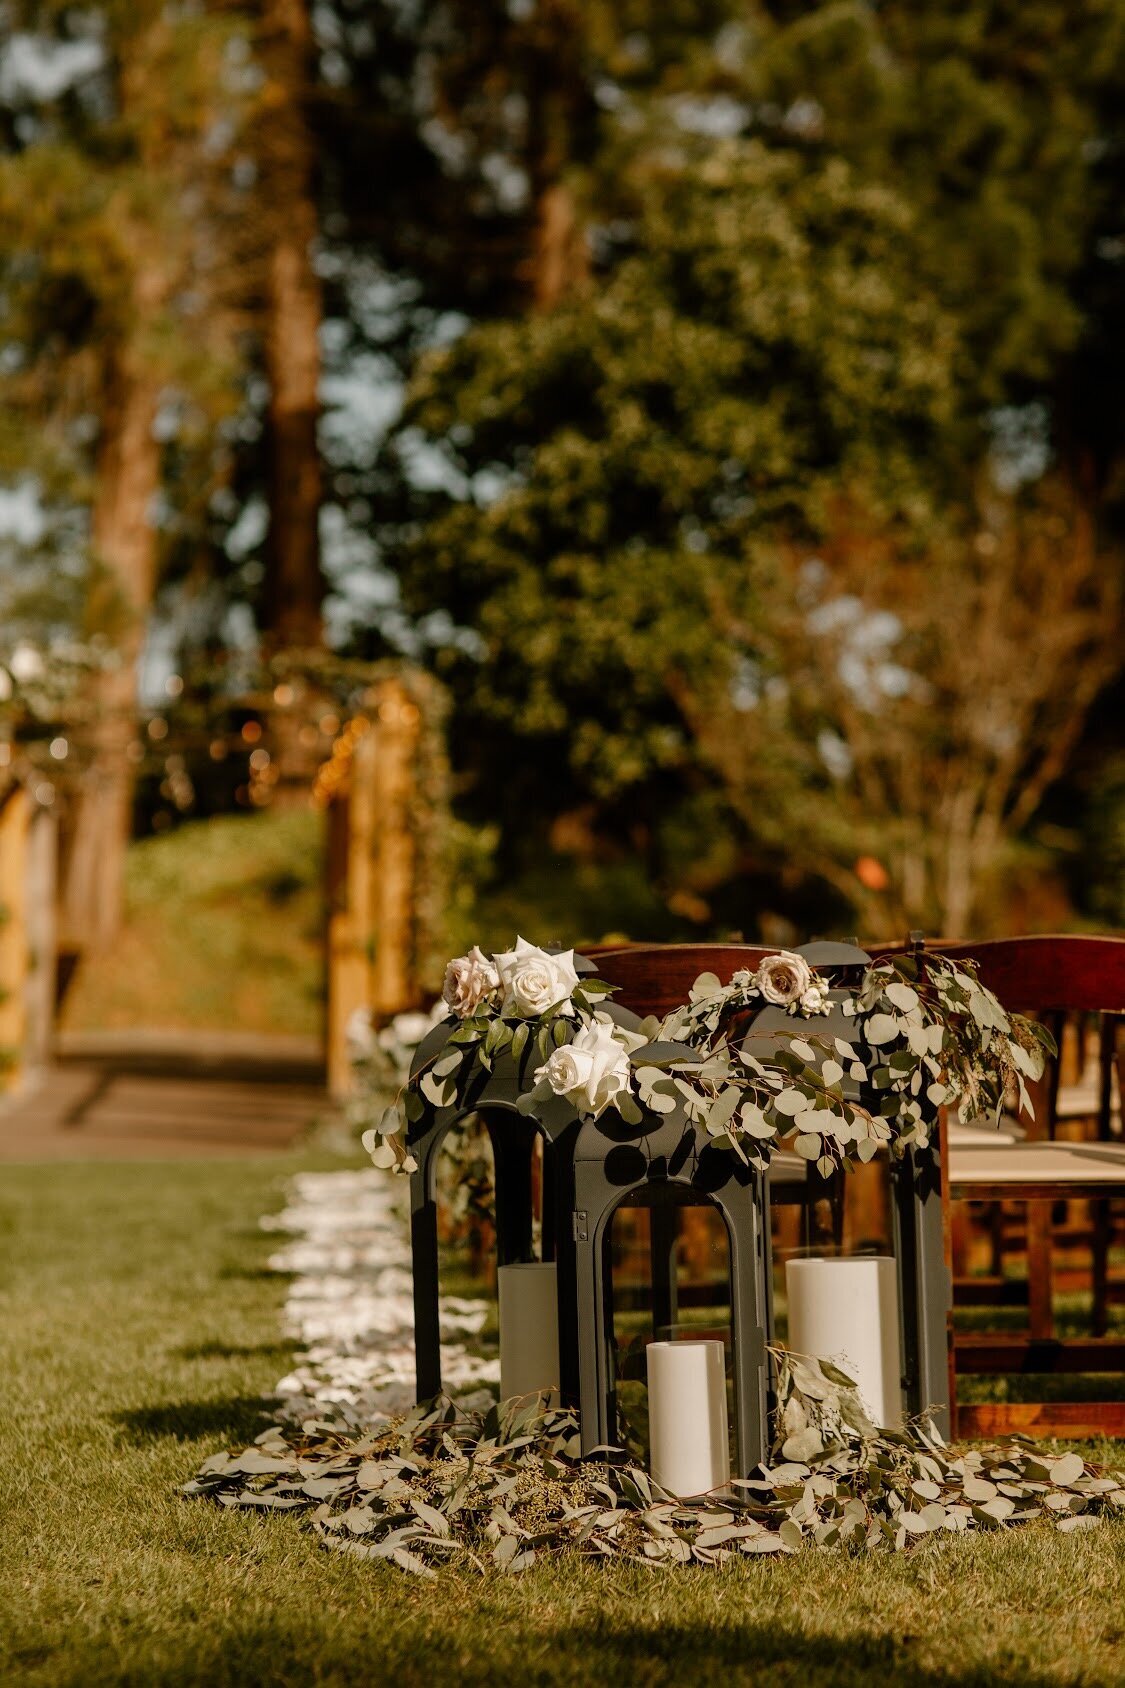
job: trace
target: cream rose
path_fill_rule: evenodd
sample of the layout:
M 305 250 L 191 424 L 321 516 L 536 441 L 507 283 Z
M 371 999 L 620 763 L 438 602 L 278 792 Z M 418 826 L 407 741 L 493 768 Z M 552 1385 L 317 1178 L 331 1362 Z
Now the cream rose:
M 544 1065 L 536 1071 L 535 1078 L 546 1082 L 554 1093 L 571 1100 L 582 1115 L 596 1119 L 624 1092 L 629 1090 L 631 1070 L 627 1052 L 606 1022 L 596 1020 L 581 1029 L 572 1042 L 555 1050 Z
M 457 1016 L 463 1019 L 471 1015 L 500 988 L 500 976 L 496 966 L 483 954 L 478 946 L 474 946 L 468 953 L 449 962 L 445 971 L 441 999 Z
M 498 954 L 495 960 L 504 994 L 502 1013 L 523 1018 L 536 1018 L 556 1004 L 568 1001 L 579 980 L 573 964 L 573 950 L 552 955 L 518 937 L 514 950 Z
M 766 1001 L 776 1005 L 788 1006 L 799 1001 L 813 983 L 812 971 L 803 957 L 791 952 L 782 951 L 765 959 L 760 963 L 756 976 L 757 987 Z

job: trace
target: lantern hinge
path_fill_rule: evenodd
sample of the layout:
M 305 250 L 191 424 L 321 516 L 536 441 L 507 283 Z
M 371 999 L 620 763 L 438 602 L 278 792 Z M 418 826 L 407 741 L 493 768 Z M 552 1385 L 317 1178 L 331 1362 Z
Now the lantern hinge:
M 583 1242 L 588 1240 L 588 1220 L 587 1211 L 575 1211 L 572 1216 L 573 1222 L 573 1232 L 574 1240 Z

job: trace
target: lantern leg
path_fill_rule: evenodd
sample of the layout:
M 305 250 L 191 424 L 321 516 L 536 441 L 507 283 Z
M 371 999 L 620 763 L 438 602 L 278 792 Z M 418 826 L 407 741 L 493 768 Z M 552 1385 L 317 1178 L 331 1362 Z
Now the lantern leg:
M 947 1323 L 951 1289 L 945 1260 L 941 1198 L 941 1162 L 936 1152 L 911 1150 L 892 1170 L 893 1186 L 894 1249 L 898 1268 L 899 1308 L 907 1411 L 913 1415 L 929 1410 L 939 1432 L 946 1437 L 950 1432 Z
M 411 1236 L 416 1368 L 416 1397 L 420 1404 L 440 1394 L 442 1386 L 441 1372 L 438 1240 L 434 1160 L 440 1141 L 435 1137 L 414 1149 L 419 1165 L 411 1175 Z
M 766 1460 L 769 1446 L 767 1399 L 766 1351 L 768 1271 L 765 1240 L 768 1215 L 763 1179 L 759 1177 L 737 1205 L 728 1208 L 731 1276 L 731 1308 L 735 1378 L 736 1441 L 738 1476 L 745 1478 L 756 1465 Z
M 678 1318 L 676 1245 L 677 1239 L 677 1210 L 671 1203 L 661 1199 L 657 1198 L 649 1207 L 651 1296 L 654 1336 L 659 1338 L 661 1331 L 675 1326 Z
M 612 1383 L 610 1342 L 611 1310 L 607 1297 L 608 1227 L 605 1222 L 607 1206 L 603 1201 L 591 1201 L 589 1186 L 586 1190 L 576 1189 L 572 1219 L 574 1243 L 572 1256 L 574 1276 L 578 1372 L 578 1395 L 582 1451 L 585 1456 L 616 1439 L 616 1424 L 611 1428 Z

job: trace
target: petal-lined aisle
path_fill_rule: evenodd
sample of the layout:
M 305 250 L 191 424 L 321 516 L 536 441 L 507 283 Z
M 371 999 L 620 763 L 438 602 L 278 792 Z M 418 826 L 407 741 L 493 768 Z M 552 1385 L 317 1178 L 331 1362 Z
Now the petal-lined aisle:
M 287 1420 L 329 1415 L 362 1424 L 414 1404 L 414 1342 L 409 1237 L 401 1189 L 373 1169 L 301 1173 L 292 1180 L 285 1209 L 262 1219 L 263 1228 L 288 1234 L 285 1244 L 269 1258 L 272 1269 L 292 1275 L 285 1308 L 287 1329 L 304 1346 L 291 1371 L 276 1385 L 281 1411 Z M 499 1381 L 498 1361 L 475 1353 L 471 1340 L 481 1332 L 488 1312 L 485 1302 L 450 1296 L 442 1297 L 443 1363 L 446 1388 L 460 1393 Z

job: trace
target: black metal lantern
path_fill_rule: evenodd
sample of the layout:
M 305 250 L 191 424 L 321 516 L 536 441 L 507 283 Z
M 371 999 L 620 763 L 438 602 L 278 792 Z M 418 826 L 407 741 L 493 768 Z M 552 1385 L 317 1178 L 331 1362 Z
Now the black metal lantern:
M 914 1415 L 930 1409 L 941 1432 L 948 1434 L 947 1318 L 950 1301 L 949 1275 L 945 1264 L 941 1204 L 941 1159 L 936 1142 L 926 1149 L 911 1147 L 902 1158 L 891 1156 L 893 1243 L 898 1288 L 899 1328 L 903 1366 L 902 1383 L 908 1411 Z M 769 1005 L 754 1015 L 743 1038 L 742 1050 L 765 1060 L 788 1046 L 795 1034 L 812 1035 L 816 1041 L 837 1039 L 854 1045 L 856 1021 L 842 1010 L 872 958 L 854 944 L 817 941 L 794 950 L 816 971 L 831 971 L 839 980 L 828 992 L 830 1011 L 809 1024 L 795 1021 L 785 1007 Z M 825 1180 L 810 1163 L 806 1188 L 806 1243 L 814 1243 L 818 1229 L 813 1215 L 820 1200 L 830 1207 L 833 1242 L 840 1244 L 845 1174 L 841 1168 Z M 870 1086 L 847 1075 L 839 1082 L 843 1096 L 877 1112 L 880 1099 Z M 821 1066 L 826 1057 L 818 1053 L 810 1065 Z
M 571 1104 L 560 1098 L 546 1099 L 531 1115 L 516 1108 L 519 1097 L 531 1084 L 524 1070 L 539 1058 L 527 1049 L 518 1063 L 508 1054 L 498 1058 L 491 1073 L 479 1070 L 467 1092 L 445 1108 L 425 1103 L 420 1118 L 409 1128 L 407 1144 L 418 1164 L 411 1176 L 411 1227 L 417 1394 L 419 1401 L 430 1399 L 442 1391 L 436 1186 L 438 1156 L 446 1134 L 471 1115 L 479 1117 L 488 1131 L 494 1160 L 496 1254 L 499 1267 L 533 1260 L 532 1160 L 537 1135 L 543 1138 L 542 1255 L 558 1265 L 559 1289 L 560 1386 L 564 1402 L 578 1399 L 571 1209 L 573 1149 L 581 1124 Z M 438 1025 L 416 1052 L 414 1071 L 426 1068 L 443 1049 L 453 1027 L 447 1022 Z
M 580 1344 L 580 1401 L 583 1447 L 592 1448 L 614 1440 L 616 1370 L 613 1337 L 613 1278 L 610 1253 L 610 1227 L 614 1214 L 628 1201 L 651 1209 L 653 1323 L 672 1322 L 675 1300 L 675 1265 L 670 1247 L 677 1207 L 708 1204 L 717 1209 L 725 1226 L 728 1245 L 732 1347 L 734 1369 L 736 1464 L 744 1477 L 765 1457 L 768 1446 L 766 1340 L 769 1316 L 769 1227 L 766 1176 L 720 1148 L 679 1107 L 665 1115 L 646 1114 L 640 1126 L 626 1126 L 610 1116 L 583 1124 L 574 1152 L 576 1261 Z
M 640 1124 L 626 1124 L 613 1112 L 582 1123 L 569 1102 L 555 1096 L 536 1103 L 533 1113 L 517 1110 L 517 1098 L 531 1087 L 526 1065 L 538 1057 L 525 1051 L 519 1064 L 505 1055 L 446 1108 L 427 1103 L 408 1134 L 408 1147 L 418 1164 L 411 1176 L 411 1225 L 418 1399 L 427 1400 L 441 1391 L 436 1170 L 438 1153 L 447 1132 L 471 1114 L 480 1117 L 490 1134 L 495 1162 L 497 1260 L 503 1265 L 532 1259 L 531 1153 L 537 1132 L 544 1138 L 543 1259 L 553 1259 L 557 1269 L 561 1392 L 563 1402 L 580 1409 L 583 1450 L 589 1452 L 616 1439 L 609 1227 L 614 1211 L 628 1198 L 667 1220 L 680 1203 L 707 1203 L 719 1209 L 729 1243 L 737 1461 L 745 1476 L 764 1456 L 768 1445 L 766 1347 L 769 1289 L 769 1233 L 765 1175 L 715 1147 L 679 1106 L 670 1114 L 645 1113 Z M 675 1269 L 665 1229 L 655 1225 L 653 1259 L 654 1320 L 670 1319 L 675 1297 Z M 448 1023 L 437 1027 L 416 1053 L 415 1070 L 429 1065 L 444 1046 L 451 1028 Z M 636 1016 L 607 1002 L 604 1011 L 632 1030 L 641 1024 Z M 699 1058 L 685 1046 L 683 1059 Z
M 418 1399 L 426 1400 L 441 1391 L 436 1161 L 445 1134 L 469 1115 L 479 1116 L 490 1134 L 495 1164 L 496 1237 L 499 1266 L 532 1260 L 532 1165 L 535 1135 L 543 1137 L 543 1260 L 554 1260 L 557 1273 L 560 1387 L 563 1403 L 580 1410 L 582 1445 L 587 1452 L 616 1440 L 616 1379 L 610 1234 L 614 1214 L 626 1204 L 649 1208 L 654 1328 L 673 1322 L 676 1290 L 672 1243 L 678 1208 L 702 1204 L 719 1211 L 728 1246 L 737 1468 L 744 1477 L 768 1454 L 770 1394 L 767 1346 L 772 1332 L 771 1189 L 773 1200 L 816 1199 L 816 1172 L 780 1153 L 767 1173 L 756 1170 L 712 1141 L 679 1102 L 668 1114 L 642 1110 L 640 1123 L 626 1123 L 615 1111 L 582 1122 L 569 1101 L 555 1096 L 537 1100 L 530 1113 L 516 1104 L 530 1090 L 538 1054 L 526 1046 L 519 1060 L 500 1054 L 491 1072 L 481 1069 L 447 1107 L 427 1102 L 409 1130 L 408 1145 L 418 1164 L 411 1176 L 411 1216 Z M 946 1290 L 940 1206 L 940 1162 L 933 1152 L 912 1151 L 894 1170 L 895 1249 L 908 1400 L 912 1410 L 944 1405 Z M 744 1034 L 748 1053 L 774 1053 L 795 1025 L 784 1009 L 768 1007 L 755 1016 Z M 860 972 L 870 958 L 852 945 L 815 944 L 798 951 L 812 967 Z M 816 1025 L 816 1034 L 851 1039 L 855 1024 L 839 1007 L 850 991 L 847 981 L 832 993 L 832 1011 Z M 415 1056 L 416 1073 L 438 1057 L 453 1028 L 448 1022 L 436 1027 Z M 635 1030 L 641 1023 L 633 1013 L 608 1001 L 602 1006 L 619 1024 Z M 677 1045 L 680 1059 L 700 1059 L 696 1051 Z

